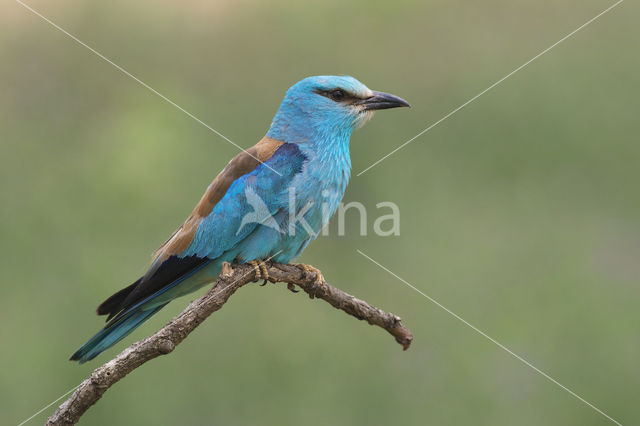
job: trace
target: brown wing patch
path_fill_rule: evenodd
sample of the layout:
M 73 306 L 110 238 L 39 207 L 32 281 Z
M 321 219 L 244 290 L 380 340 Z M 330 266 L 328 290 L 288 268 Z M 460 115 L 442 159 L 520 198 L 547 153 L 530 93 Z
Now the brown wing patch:
M 185 250 L 191 243 L 202 220 L 210 214 L 214 207 L 223 197 L 233 182 L 240 177 L 251 172 L 262 162 L 267 161 L 284 142 L 265 137 L 254 146 L 240 153 L 232 159 L 211 183 L 189 217 L 159 249 L 154 252 L 152 270 L 172 255 L 177 255 Z

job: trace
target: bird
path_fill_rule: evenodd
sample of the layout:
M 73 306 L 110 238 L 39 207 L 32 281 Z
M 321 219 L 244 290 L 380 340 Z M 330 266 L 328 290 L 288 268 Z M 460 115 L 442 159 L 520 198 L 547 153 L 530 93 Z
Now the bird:
M 288 89 L 266 134 L 258 143 L 235 156 L 214 179 L 187 219 L 155 253 L 147 272 L 132 284 L 115 293 L 98 306 L 97 315 L 107 315 L 106 325 L 75 352 L 69 359 L 81 363 L 89 361 L 121 340 L 174 299 L 192 292 L 215 281 L 225 264 L 251 263 L 266 278 L 265 260 L 286 264 L 298 257 L 319 232 L 337 208 L 344 194 L 351 172 L 349 145 L 352 132 L 366 123 L 377 110 L 411 106 L 403 99 L 392 94 L 371 90 L 352 76 L 326 76 L 306 77 Z M 316 268 L 299 265 L 304 269 L 312 269 L 318 281 L 322 276 Z

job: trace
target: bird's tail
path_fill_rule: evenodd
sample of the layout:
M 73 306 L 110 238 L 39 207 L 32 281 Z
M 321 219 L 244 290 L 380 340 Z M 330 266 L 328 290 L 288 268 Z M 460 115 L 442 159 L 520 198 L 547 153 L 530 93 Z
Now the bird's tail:
M 71 356 L 70 360 L 77 361 L 81 364 L 94 358 L 107 349 L 121 340 L 165 306 L 168 302 L 149 310 L 142 310 L 138 308 L 127 313 L 115 321 L 107 325 L 83 345 Z

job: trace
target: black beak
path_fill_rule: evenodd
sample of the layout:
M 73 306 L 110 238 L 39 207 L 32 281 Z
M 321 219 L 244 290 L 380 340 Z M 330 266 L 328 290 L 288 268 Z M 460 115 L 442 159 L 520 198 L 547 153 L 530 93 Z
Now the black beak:
M 357 103 L 363 106 L 365 110 L 377 110 L 394 108 L 399 107 L 410 107 L 410 104 L 403 99 L 397 96 L 387 93 L 383 92 L 373 91 L 373 95 L 370 97 L 362 100 Z

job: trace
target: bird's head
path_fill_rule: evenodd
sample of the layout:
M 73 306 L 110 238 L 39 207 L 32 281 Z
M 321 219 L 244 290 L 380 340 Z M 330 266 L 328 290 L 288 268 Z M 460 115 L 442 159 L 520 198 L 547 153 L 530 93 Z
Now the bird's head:
M 348 139 L 353 130 L 361 126 L 371 118 L 376 110 L 410 106 L 406 101 L 394 95 L 382 92 L 373 91 L 351 76 L 314 76 L 303 79 L 289 88 L 267 134 L 268 137 L 292 143 L 302 143 L 319 139 L 335 138 Z

